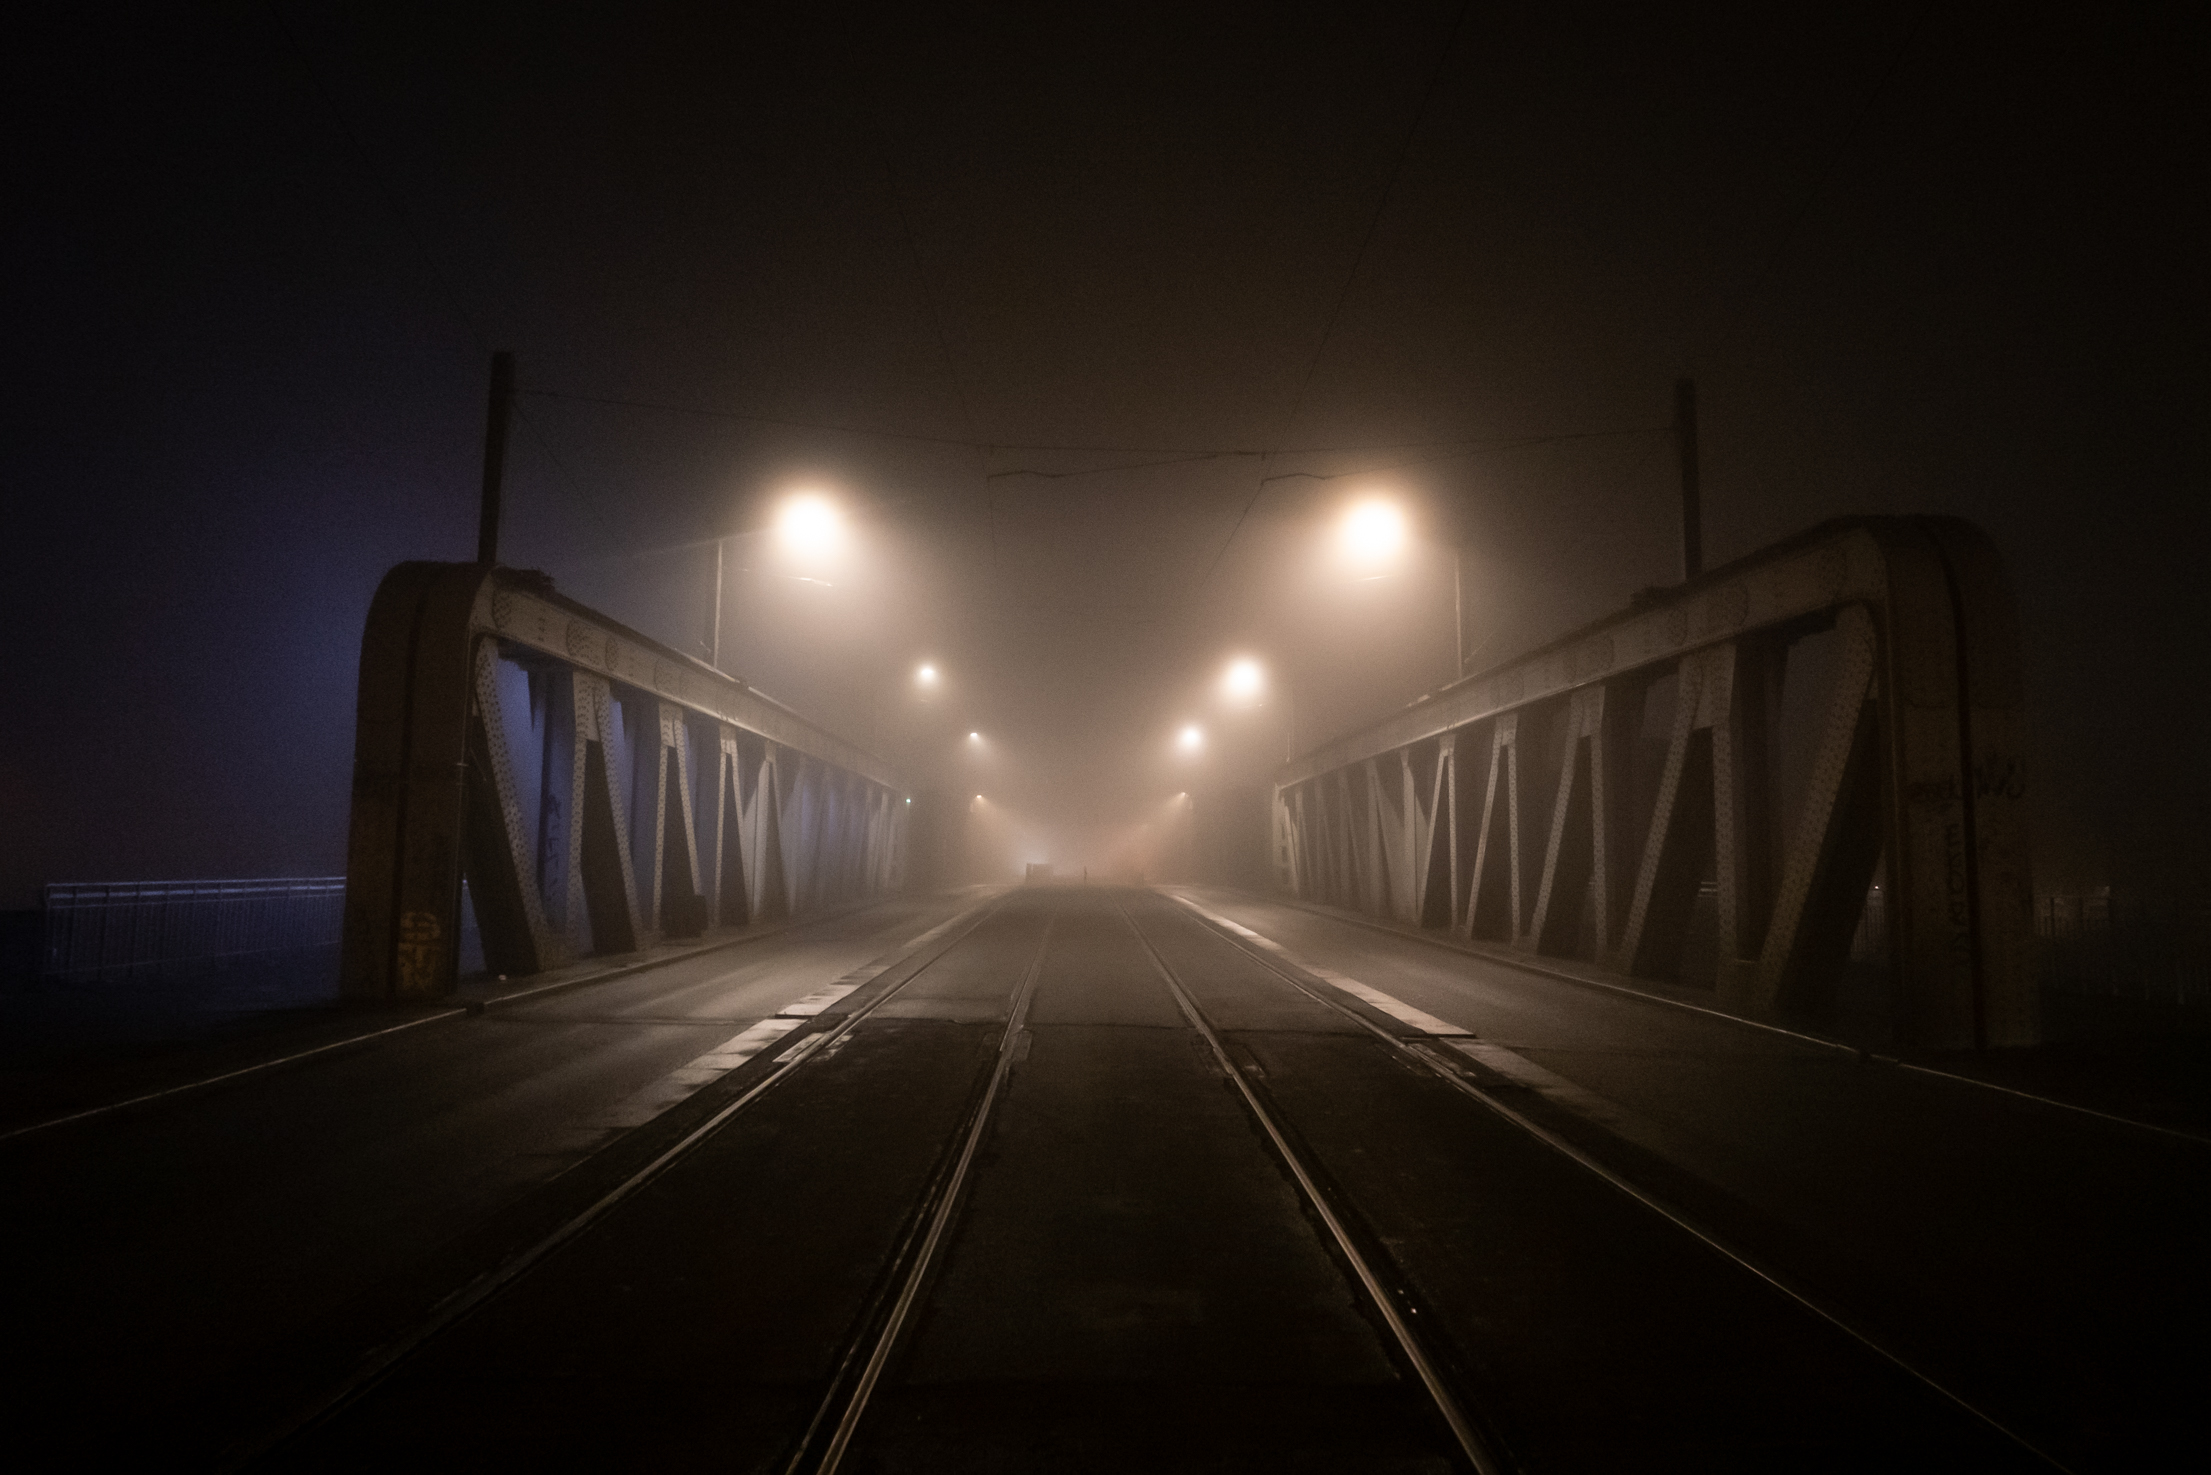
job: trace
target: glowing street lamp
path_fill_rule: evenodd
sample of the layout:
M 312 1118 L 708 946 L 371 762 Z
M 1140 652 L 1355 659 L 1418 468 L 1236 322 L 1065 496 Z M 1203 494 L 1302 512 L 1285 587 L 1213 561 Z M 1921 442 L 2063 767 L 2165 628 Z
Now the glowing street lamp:
M 1256 660 L 1249 657 L 1240 657 L 1231 661 L 1224 672 L 1221 683 L 1223 694 L 1235 703 L 1248 704 L 1257 701 L 1264 691 L 1266 680 L 1264 669 Z
M 933 664 L 925 662 L 917 668 L 914 679 L 917 685 L 926 690 L 934 690 L 940 684 L 940 674 Z
M 1408 529 L 1404 511 L 1394 502 L 1381 497 L 1369 497 L 1353 504 L 1345 511 L 1338 530 L 1339 547 L 1349 562 L 1359 569 L 1377 570 L 1397 557 L 1408 540 Z
M 1278 677 L 1271 679 L 1267 670 L 1255 657 L 1239 656 L 1229 662 L 1220 678 L 1220 690 L 1224 699 L 1234 707 L 1249 709 L 1265 705 L 1270 686 L 1283 715 L 1286 761 L 1295 754 L 1295 711 L 1294 694 L 1289 683 Z
M 1180 731 L 1177 738 L 1177 745 L 1183 752 L 1194 754 L 1204 747 L 1204 732 L 1197 724 L 1187 724 Z
M 806 561 L 818 561 L 836 553 L 843 545 L 845 534 L 843 514 L 829 498 L 819 492 L 805 491 L 792 494 L 782 504 L 775 520 L 775 531 L 778 542 L 785 552 Z

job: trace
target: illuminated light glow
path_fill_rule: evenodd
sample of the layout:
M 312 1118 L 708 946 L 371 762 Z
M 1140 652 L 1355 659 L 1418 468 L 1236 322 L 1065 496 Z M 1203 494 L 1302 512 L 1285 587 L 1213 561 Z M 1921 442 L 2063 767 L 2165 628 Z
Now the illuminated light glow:
M 1233 700 L 1248 701 L 1257 698 L 1265 687 L 1265 673 L 1257 660 L 1247 657 L 1241 657 L 1231 661 L 1222 678 L 1224 693 Z
M 1390 559 L 1402 549 L 1407 537 L 1406 521 L 1402 510 L 1395 503 L 1379 498 L 1369 498 L 1353 505 L 1345 514 L 1340 531 L 1342 545 L 1346 553 L 1361 564 L 1374 564 Z
M 980 733 L 972 730 L 968 735 L 969 742 L 980 742 Z
M 1203 747 L 1204 735 L 1202 730 L 1197 724 L 1187 724 L 1180 730 L 1177 740 L 1179 747 L 1188 752 L 1193 752 Z
M 939 679 L 939 674 L 934 664 L 924 663 L 916 670 L 916 681 L 925 686 L 935 685 Z
M 791 496 L 783 504 L 776 520 L 777 539 L 788 552 L 805 557 L 821 557 L 835 552 L 843 543 L 844 529 L 842 515 L 834 503 L 821 493 L 801 492 Z

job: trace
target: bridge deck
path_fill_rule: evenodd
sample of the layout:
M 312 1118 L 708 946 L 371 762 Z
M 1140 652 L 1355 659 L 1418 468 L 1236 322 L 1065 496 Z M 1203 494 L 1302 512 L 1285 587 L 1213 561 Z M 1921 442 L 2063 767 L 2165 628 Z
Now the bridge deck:
M 2190 1417 L 2194 1335 L 2211 1303 L 2199 1265 L 2211 1146 L 1626 994 L 1582 988 L 1296 908 L 1225 894 L 1038 887 L 995 900 L 889 904 L 613 979 L 498 1003 L 204 1088 L 0 1140 L 14 1253 L 4 1315 L 42 1354 L 8 1392 L 19 1441 L 83 1464 L 130 1447 L 186 1467 L 245 1456 L 279 1469 L 538 1461 L 866 1469 L 2037 1468 L 2036 1446 L 2075 1469 L 2143 1467 L 2208 1443 Z

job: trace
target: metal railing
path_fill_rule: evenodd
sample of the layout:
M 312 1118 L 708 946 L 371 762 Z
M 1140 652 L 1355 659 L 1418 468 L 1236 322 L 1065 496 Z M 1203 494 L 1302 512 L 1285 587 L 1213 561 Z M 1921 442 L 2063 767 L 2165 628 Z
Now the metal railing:
M 2105 887 L 2081 894 L 2047 894 L 2036 899 L 2035 922 L 2043 979 L 2048 987 L 2067 994 L 2130 999 L 2192 1007 L 2211 1005 L 2211 904 L 2168 898 L 2115 894 Z
M 486 969 L 504 975 L 531 975 L 587 954 L 631 954 L 664 939 L 813 912 L 890 893 L 902 884 L 910 792 L 888 764 L 738 680 L 557 593 L 545 575 L 480 565 L 404 563 L 387 575 L 371 606 L 362 644 L 341 990 L 357 1000 L 435 997 L 455 987 L 467 921 L 475 923 Z M 473 916 L 460 915 L 464 881 Z
M 43 980 L 72 983 L 110 983 L 150 979 L 226 962 L 336 948 L 342 933 L 345 877 L 141 882 L 54 883 L 46 886 L 39 973 Z
M 1897 1041 L 1935 1049 L 2029 1044 L 2040 1037 L 2025 823 L 2024 714 L 2013 605 L 1994 546 L 1977 529 L 1949 518 L 1839 519 L 1663 591 L 1527 654 L 1456 682 L 1368 727 L 1296 757 L 1277 772 L 1270 833 L 1278 884 L 1297 895 L 1539 954 L 1579 958 L 1615 973 L 1710 988 L 1723 1006 L 1753 1016 L 1825 1017 L 1843 1008 L 1857 972 L 1885 966 L 1886 1027 Z

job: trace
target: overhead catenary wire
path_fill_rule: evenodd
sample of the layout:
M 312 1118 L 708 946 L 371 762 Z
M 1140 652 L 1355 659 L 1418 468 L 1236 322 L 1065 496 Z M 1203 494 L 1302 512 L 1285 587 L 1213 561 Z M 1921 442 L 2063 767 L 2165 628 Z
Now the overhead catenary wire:
M 1416 105 L 1398 153 L 1305 370 L 1283 424 L 1285 437 L 1295 428 L 1309 390 L 1337 326 L 1419 134 L 1420 127 L 1470 9 L 1470 0 L 1462 0 Z M 1263 458 L 1260 477 L 1198 584 L 1201 589 L 1210 582 L 1268 484 Z
M 1644 433 L 1647 427 L 1565 432 L 1513 437 L 1456 437 L 1270 448 L 1135 445 L 1096 443 L 990 441 L 834 421 L 771 415 L 758 412 L 525 385 L 517 387 L 518 396 L 721 420 L 973 450 L 1004 452 L 1154 456 L 1190 461 L 1244 457 L 1353 454 L 1462 447 L 1503 447 Z

